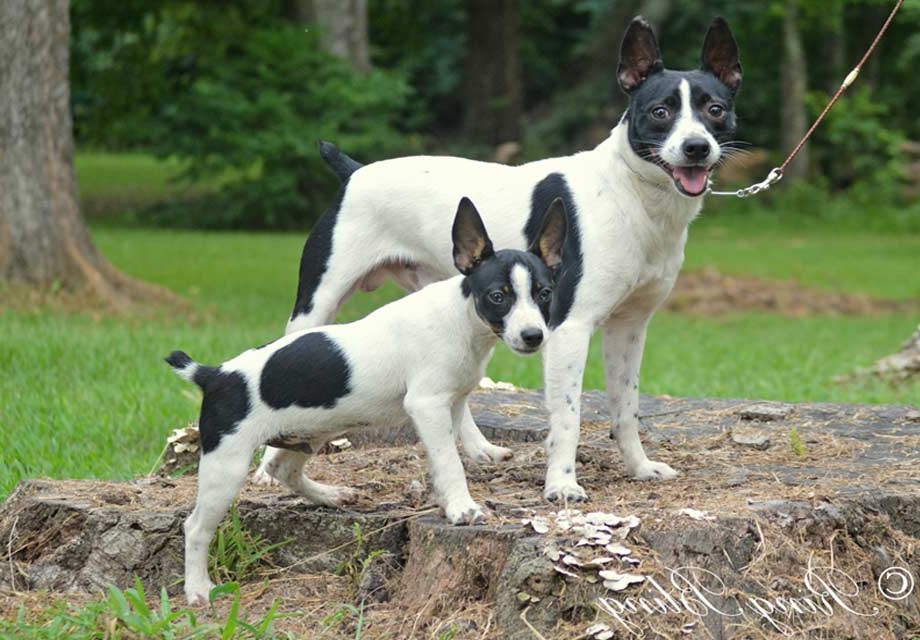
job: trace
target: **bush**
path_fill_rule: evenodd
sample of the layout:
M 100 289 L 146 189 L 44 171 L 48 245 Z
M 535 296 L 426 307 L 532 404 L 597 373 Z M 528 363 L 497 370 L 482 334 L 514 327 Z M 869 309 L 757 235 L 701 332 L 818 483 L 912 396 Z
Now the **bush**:
M 400 75 L 375 69 L 364 75 L 352 70 L 346 63 L 320 50 L 316 35 L 297 26 L 281 25 L 252 31 L 244 40 L 216 44 L 221 61 L 201 67 L 189 90 L 165 106 L 157 125 L 162 130 L 152 148 L 160 156 L 176 156 L 190 163 L 183 177 L 192 180 L 235 173 L 244 177 L 227 184 L 216 198 L 209 198 L 184 208 L 172 208 L 159 216 L 187 226 L 233 228 L 282 228 L 303 227 L 312 224 L 332 198 L 338 182 L 319 157 L 315 143 L 321 138 L 332 141 L 362 162 L 413 151 L 417 143 L 401 134 L 396 126 L 407 105 L 410 90 Z
M 900 203 L 903 199 L 906 160 L 903 150 L 906 135 L 892 127 L 892 117 L 888 105 L 873 99 L 869 89 L 863 86 L 840 99 L 815 134 L 812 150 L 813 157 L 831 188 L 835 190 L 849 189 L 850 198 L 865 206 L 876 206 L 881 203 Z M 829 99 L 823 91 L 808 95 L 808 104 L 813 116 L 817 116 Z

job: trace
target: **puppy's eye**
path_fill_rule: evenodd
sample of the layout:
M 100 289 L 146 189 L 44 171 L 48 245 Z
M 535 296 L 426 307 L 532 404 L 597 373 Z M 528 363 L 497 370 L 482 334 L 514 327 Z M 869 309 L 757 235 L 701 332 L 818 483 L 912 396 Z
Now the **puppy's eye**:
M 501 304 L 505 301 L 505 296 L 503 292 L 499 291 L 493 291 L 488 295 L 488 299 L 494 304 Z
M 725 108 L 721 105 L 717 104 L 709 105 L 708 111 L 709 115 L 714 118 L 718 119 L 723 117 L 725 113 Z
M 537 298 L 539 302 L 548 302 L 552 297 L 552 290 L 549 288 L 543 288 L 537 293 Z
M 670 117 L 670 112 L 668 108 L 661 105 L 653 107 L 650 111 L 650 115 L 655 119 L 662 120 L 666 119 Z

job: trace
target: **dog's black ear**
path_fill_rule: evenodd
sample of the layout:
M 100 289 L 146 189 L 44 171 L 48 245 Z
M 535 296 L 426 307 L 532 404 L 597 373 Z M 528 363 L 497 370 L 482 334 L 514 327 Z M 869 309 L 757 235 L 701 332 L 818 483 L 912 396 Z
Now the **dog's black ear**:
M 529 248 L 530 252 L 536 255 L 551 269 L 561 265 L 563 249 L 567 228 L 566 208 L 562 199 L 557 197 L 549 206 L 545 212 L 540 232 Z
M 630 93 L 640 86 L 649 76 L 664 69 L 657 40 L 648 22 L 641 16 L 637 16 L 632 20 L 627 29 L 622 40 L 617 74 L 619 85 L 624 92 Z
M 452 229 L 453 251 L 454 264 L 462 274 L 467 275 L 481 262 L 494 255 L 493 245 L 487 234 L 481 218 L 475 206 L 469 198 L 463 197 L 459 204 Z
M 733 92 L 737 91 L 740 86 L 742 78 L 739 49 L 726 21 L 721 17 L 716 17 L 711 24 L 705 38 L 702 51 L 702 70 L 712 73 Z

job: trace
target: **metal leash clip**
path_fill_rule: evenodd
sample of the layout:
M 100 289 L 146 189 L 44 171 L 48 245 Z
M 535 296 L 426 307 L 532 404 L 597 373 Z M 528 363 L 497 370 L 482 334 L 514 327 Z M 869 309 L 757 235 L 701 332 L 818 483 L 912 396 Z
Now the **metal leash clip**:
M 711 189 L 707 190 L 709 194 L 721 196 L 734 196 L 742 198 L 758 194 L 768 189 L 782 178 L 784 174 L 783 169 L 779 167 L 774 167 L 763 182 L 756 183 L 748 187 L 739 189 L 735 191 L 716 191 Z

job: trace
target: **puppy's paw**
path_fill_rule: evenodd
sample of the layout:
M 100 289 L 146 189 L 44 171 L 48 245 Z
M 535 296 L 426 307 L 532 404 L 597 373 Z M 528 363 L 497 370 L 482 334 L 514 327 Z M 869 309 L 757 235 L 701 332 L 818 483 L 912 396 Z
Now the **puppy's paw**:
M 513 456 L 513 452 L 511 449 L 494 445 L 490 443 L 485 444 L 472 451 L 468 452 L 469 456 L 474 460 L 478 462 L 489 463 L 495 463 L 510 460 Z
M 273 486 L 280 485 L 280 482 L 260 466 L 251 476 L 251 482 L 260 485 Z
M 186 600 L 189 606 L 194 607 L 203 607 L 208 605 L 210 601 L 209 596 L 211 590 L 215 585 L 209 581 L 200 585 L 192 585 L 186 584 L 185 589 Z
M 668 480 L 676 477 L 680 474 L 667 464 L 648 460 L 645 461 L 629 472 L 635 480 Z
M 317 484 L 317 488 L 305 496 L 316 504 L 336 508 L 340 508 L 357 501 L 359 493 L 352 488 L 341 486 L 323 485 Z
M 587 494 L 574 478 L 565 478 L 560 480 L 552 481 L 548 479 L 543 493 L 544 497 L 547 501 L 560 503 L 565 502 L 581 502 L 589 500 Z
M 470 502 L 458 505 L 450 505 L 445 508 L 445 516 L 452 525 L 469 525 L 480 524 L 485 521 L 487 515 L 484 509 L 471 500 Z

